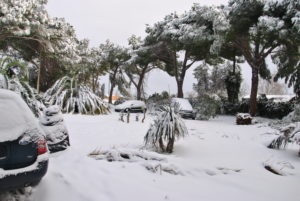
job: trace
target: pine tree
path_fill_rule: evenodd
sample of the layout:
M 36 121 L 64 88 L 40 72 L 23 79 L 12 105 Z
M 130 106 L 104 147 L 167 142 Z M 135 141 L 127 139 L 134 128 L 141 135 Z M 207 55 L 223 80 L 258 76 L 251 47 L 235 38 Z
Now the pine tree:
M 299 15 L 298 17 L 300 2 L 298 1 L 283 0 L 281 1 L 273 0 L 267 1 L 253 0 L 249 1 L 241 0 L 231 0 L 228 7 L 224 9 L 228 10 L 228 15 L 227 20 L 229 18 L 227 30 L 224 41 L 229 45 L 237 49 L 243 56 L 251 68 L 252 72 L 252 80 L 250 100 L 250 114 L 255 116 L 257 107 L 257 93 L 258 89 L 259 75 L 264 78 L 270 78 L 270 72 L 267 67 L 266 60 L 268 56 L 272 57 L 274 63 L 278 64 L 278 65 L 295 67 L 295 59 L 280 59 L 281 54 L 282 55 L 290 49 L 290 57 L 294 57 L 298 55 L 297 49 L 299 45 L 300 30 Z
M 109 94 L 109 103 L 112 103 L 112 98 L 114 89 L 117 87 L 120 93 L 126 96 L 130 95 L 127 89 L 129 88 L 129 84 L 125 76 L 124 77 L 125 73 L 126 62 L 130 59 L 130 56 L 127 49 L 114 44 L 109 41 L 106 41 L 106 43 L 100 45 L 100 49 L 102 57 L 102 65 L 106 66 L 108 70 L 109 76 L 110 85 Z
M 125 72 L 136 89 L 136 96 L 137 100 L 141 100 L 147 74 L 154 69 L 157 68 L 156 59 L 156 57 L 152 55 L 151 48 L 145 48 L 143 47 L 144 41 L 140 38 L 133 35 L 128 39 L 130 47 L 131 54 L 131 58 L 127 63 L 126 67 Z
M 164 64 L 162 69 L 175 78 L 177 85 L 177 97 L 181 98 L 184 96 L 183 91 L 183 85 L 186 73 L 196 61 L 203 61 L 210 62 L 211 57 L 210 52 L 211 45 L 213 44 L 215 26 L 218 22 L 218 16 L 215 8 L 202 6 L 195 4 L 190 11 L 182 15 L 175 13 L 166 16 L 162 21 L 158 22 L 152 27 L 148 26 L 146 29 L 147 35 L 145 39 L 145 45 L 148 46 L 153 47 L 153 54 Z M 179 58 L 183 56 L 183 60 Z

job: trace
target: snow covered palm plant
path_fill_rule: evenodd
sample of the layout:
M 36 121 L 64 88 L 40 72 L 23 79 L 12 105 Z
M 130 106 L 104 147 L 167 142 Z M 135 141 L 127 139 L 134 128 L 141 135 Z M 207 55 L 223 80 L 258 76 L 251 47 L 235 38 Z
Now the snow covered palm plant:
M 161 107 L 161 111 L 160 113 L 154 121 L 154 122 L 150 127 L 145 137 L 144 136 L 145 144 L 148 145 L 153 146 L 157 148 L 159 147 L 163 153 L 164 152 L 172 153 L 173 151 L 174 144 L 175 140 L 181 137 L 186 137 L 184 136 L 188 135 L 188 131 L 185 125 L 185 124 L 181 118 L 175 111 L 175 109 L 169 106 L 163 106 Z
M 35 89 L 28 84 L 28 82 L 20 80 L 18 78 L 14 78 L 9 80 L 9 87 L 8 89 L 16 92 L 20 94 L 22 98 L 27 104 L 36 117 L 38 117 L 42 114 L 42 110 L 45 108 L 42 97 L 37 93 L 36 89 Z
M 66 76 L 54 82 L 55 83 L 51 88 L 47 90 L 44 96 L 46 101 L 51 105 L 57 105 L 62 108 L 62 112 L 66 113 L 70 113 L 91 114 L 93 115 L 98 114 L 106 114 L 109 110 L 107 105 L 103 102 L 101 98 L 94 94 L 91 89 L 83 84 L 79 84 L 76 77 L 71 78 Z
M 273 140 L 269 145 L 268 148 L 278 149 L 283 148 L 285 148 L 288 143 L 296 143 L 300 144 L 300 122 L 296 122 L 296 123 L 289 124 L 288 126 L 282 128 L 281 130 L 282 134 L 278 137 Z M 300 156 L 300 149 L 298 155 Z
M 9 57 L 4 57 L 0 58 L 0 88 L 7 89 L 15 92 L 19 94 L 27 104 L 36 117 L 40 116 L 44 106 L 43 102 L 42 97 L 40 97 L 35 89 L 29 85 L 28 80 L 28 67 L 26 63 L 19 61 Z

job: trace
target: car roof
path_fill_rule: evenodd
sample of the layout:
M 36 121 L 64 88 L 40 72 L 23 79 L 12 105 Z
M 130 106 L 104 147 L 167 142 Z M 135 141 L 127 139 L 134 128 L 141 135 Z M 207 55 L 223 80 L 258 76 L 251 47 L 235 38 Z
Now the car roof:
M 179 109 L 182 110 L 192 111 L 193 109 L 190 103 L 187 99 L 181 98 L 172 98 L 172 102 L 174 103 L 178 103 L 179 105 Z
M 27 131 L 34 128 L 37 128 L 37 120 L 27 105 L 23 100 L 20 95 L 14 92 L 4 89 L 0 89 L 0 142 L 7 141 L 11 141 L 16 139 L 22 135 Z

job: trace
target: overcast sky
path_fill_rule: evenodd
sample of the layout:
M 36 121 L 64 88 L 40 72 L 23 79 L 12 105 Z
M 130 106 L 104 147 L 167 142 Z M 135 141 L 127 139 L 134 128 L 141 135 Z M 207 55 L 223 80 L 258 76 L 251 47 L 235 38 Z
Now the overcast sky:
M 49 13 L 52 17 L 64 17 L 70 24 L 74 26 L 77 35 L 80 39 L 87 38 L 90 40 L 91 46 L 96 46 L 108 39 L 120 45 L 127 46 L 127 39 L 133 34 L 144 37 L 145 35 L 145 25 L 150 24 L 151 25 L 158 21 L 163 19 L 165 15 L 175 11 L 180 14 L 187 10 L 189 10 L 194 3 L 199 3 L 202 5 L 213 5 L 227 4 L 228 0 L 48 0 L 48 4 L 47 8 Z M 151 72 L 148 78 L 147 93 L 151 94 L 155 92 L 160 92 L 164 90 L 174 93 L 177 91 L 175 79 L 169 76 L 164 72 L 158 70 Z M 184 85 L 184 92 L 187 93 L 192 91 L 192 85 L 195 81 L 192 68 L 187 73 Z M 243 71 L 246 82 L 250 85 L 250 68 L 246 66 Z M 102 82 L 107 83 L 107 79 L 103 79 Z

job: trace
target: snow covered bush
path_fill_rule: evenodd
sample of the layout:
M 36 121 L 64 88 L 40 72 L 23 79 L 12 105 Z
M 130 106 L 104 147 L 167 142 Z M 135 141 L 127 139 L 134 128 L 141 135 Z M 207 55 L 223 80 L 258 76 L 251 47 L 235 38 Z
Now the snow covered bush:
M 175 109 L 170 106 L 162 106 L 160 109 L 161 111 L 157 117 L 154 121 L 144 138 L 146 146 L 147 145 L 149 145 L 159 149 L 163 152 L 172 153 L 173 151 L 174 144 L 175 140 L 181 137 L 185 137 L 188 133 L 187 127 L 186 127 L 184 122 L 181 118 L 180 115 L 175 112 Z
M 291 102 L 275 102 L 271 100 L 269 100 L 259 99 L 257 103 L 257 116 L 265 117 L 273 119 L 281 119 L 292 111 L 295 105 Z M 222 105 L 222 111 L 226 114 L 234 115 L 237 113 L 245 113 L 249 112 L 250 105 L 249 100 L 244 100 L 238 103 L 223 102 Z
M 196 100 L 194 101 L 193 106 L 194 109 L 196 114 L 196 119 L 199 120 L 210 120 L 208 119 L 213 118 L 216 116 L 219 109 L 219 104 L 216 98 L 212 97 L 208 95 L 201 95 L 203 96 L 198 96 Z
M 259 100 L 257 104 L 258 114 L 260 116 L 269 118 L 273 118 L 273 119 L 277 118 L 281 119 L 288 114 L 293 110 L 294 104 L 291 102 L 275 102 L 271 100 Z
M 294 110 L 285 117 L 283 118 L 283 122 L 300 122 L 300 104 L 296 105 L 295 104 Z
M 49 149 L 51 153 L 52 153 L 60 151 L 67 149 L 68 146 L 70 146 L 69 139 L 68 131 L 64 122 L 64 120 L 59 107 L 57 106 L 51 106 L 47 108 L 43 111 L 43 116 L 40 117 L 40 121 L 41 127 L 44 131 L 46 135 L 46 138 Z
M 92 115 L 99 114 L 107 114 L 109 111 L 107 104 L 99 97 L 92 92 L 92 90 L 83 84 L 79 84 L 76 77 L 71 78 L 66 76 L 56 81 L 54 85 L 49 89 L 48 89 L 44 95 L 46 102 L 50 105 L 58 105 L 62 110 L 62 112 L 67 113 L 92 114 Z
M 288 143 L 298 143 L 300 146 L 300 122 L 296 122 L 298 123 L 293 123 L 286 126 L 281 129 L 281 135 L 273 140 L 268 146 L 268 148 L 278 149 L 283 148 L 285 148 Z M 300 156 L 300 149 L 298 155 Z

